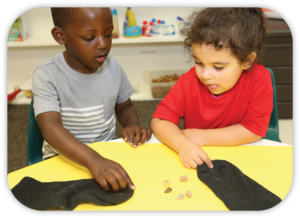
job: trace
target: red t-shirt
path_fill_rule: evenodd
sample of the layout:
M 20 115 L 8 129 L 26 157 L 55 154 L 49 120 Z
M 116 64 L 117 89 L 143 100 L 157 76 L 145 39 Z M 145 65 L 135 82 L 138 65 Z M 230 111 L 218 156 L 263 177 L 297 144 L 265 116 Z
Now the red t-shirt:
M 210 129 L 226 127 L 235 124 L 240 124 L 252 132 L 260 136 L 265 137 L 269 123 L 271 114 L 273 107 L 273 91 L 270 72 L 266 68 L 261 65 L 255 64 L 252 72 L 246 72 L 244 71 L 234 87 L 217 98 L 213 97 L 208 89 L 198 78 L 195 72 L 195 67 L 191 68 L 189 72 L 185 73 L 172 88 L 167 95 L 159 104 L 156 111 L 152 117 L 170 121 L 177 125 L 179 124 L 179 119 L 184 118 L 184 129 L 192 128 L 203 129 Z

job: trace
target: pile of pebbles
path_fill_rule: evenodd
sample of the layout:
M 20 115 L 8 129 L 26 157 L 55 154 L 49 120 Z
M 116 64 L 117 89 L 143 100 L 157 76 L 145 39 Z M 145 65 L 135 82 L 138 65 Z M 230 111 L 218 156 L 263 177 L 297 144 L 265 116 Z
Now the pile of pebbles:
M 169 193 L 173 190 L 171 189 L 173 188 L 169 187 L 171 183 L 170 181 L 166 180 L 163 182 L 163 186 L 167 188 L 165 191 L 165 193 Z M 186 176 L 181 176 L 180 179 L 181 182 L 184 182 L 188 180 L 188 177 Z M 186 197 L 190 198 L 192 197 L 192 193 L 191 191 L 187 191 L 185 194 Z M 177 200 L 181 200 L 184 199 L 184 195 L 182 194 L 178 194 L 177 199 Z

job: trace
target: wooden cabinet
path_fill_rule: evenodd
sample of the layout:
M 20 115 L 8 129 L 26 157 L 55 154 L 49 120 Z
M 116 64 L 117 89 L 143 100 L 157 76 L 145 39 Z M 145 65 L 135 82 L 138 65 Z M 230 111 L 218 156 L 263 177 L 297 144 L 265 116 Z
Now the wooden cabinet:
M 266 47 L 264 55 L 264 66 L 269 68 L 273 70 L 275 77 L 277 93 L 278 108 L 278 112 L 279 118 L 293 118 L 293 42 L 291 32 L 287 24 L 282 20 L 269 20 L 269 26 L 266 39 Z

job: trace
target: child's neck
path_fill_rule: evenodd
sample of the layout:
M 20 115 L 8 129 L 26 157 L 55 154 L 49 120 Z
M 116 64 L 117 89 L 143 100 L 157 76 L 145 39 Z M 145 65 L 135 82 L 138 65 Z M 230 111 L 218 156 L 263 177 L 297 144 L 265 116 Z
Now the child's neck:
M 216 95 L 209 91 L 210 95 L 214 98 L 218 98 L 222 96 L 224 93 L 217 95 Z

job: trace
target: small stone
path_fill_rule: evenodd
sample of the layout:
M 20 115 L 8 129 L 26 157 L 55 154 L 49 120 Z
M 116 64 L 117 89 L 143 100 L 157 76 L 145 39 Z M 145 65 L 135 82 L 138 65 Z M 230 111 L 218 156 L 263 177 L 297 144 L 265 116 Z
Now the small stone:
M 183 194 L 179 194 L 177 197 L 177 200 L 181 200 L 184 199 L 184 195 Z
M 181 176 L 180 179 L 181 182 L 184 182 L 188 180 L 188 177 L 186 176 Z
M 165 193 L 168 193 L 172 191 L 172 188 L 168 187 L 165 191 Z
M 193 197 L 192 196 L 192 192 L 190 191 L 188 191 L 184 194 L 189 198 Z
M 164 188 L 165 187 L 167 187 L 172 183 L 167 180 L 166 179 L 163 183 Z

